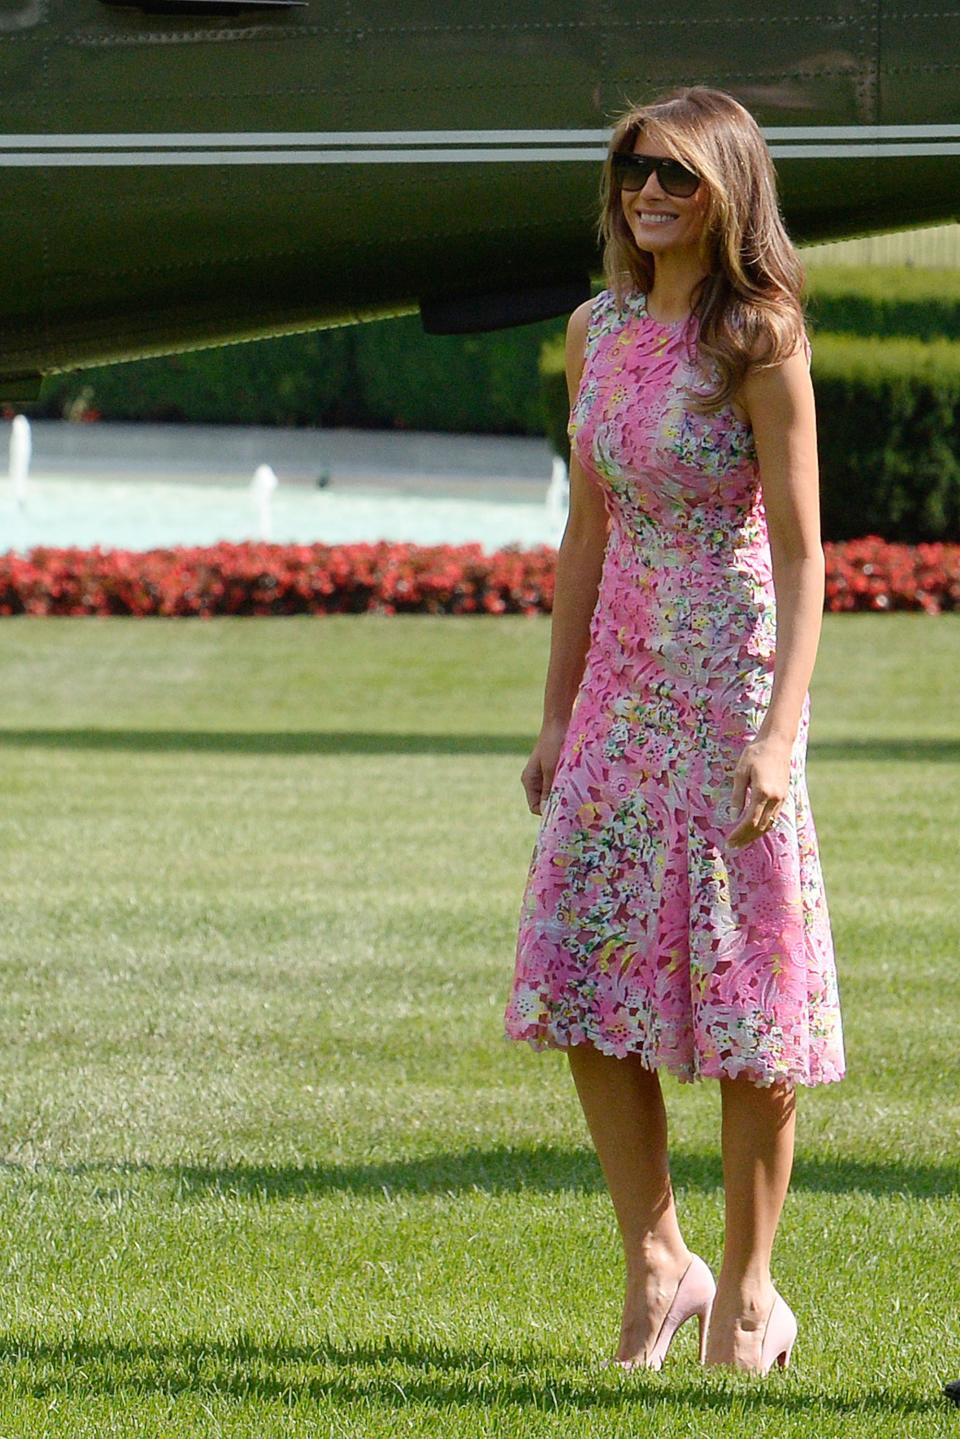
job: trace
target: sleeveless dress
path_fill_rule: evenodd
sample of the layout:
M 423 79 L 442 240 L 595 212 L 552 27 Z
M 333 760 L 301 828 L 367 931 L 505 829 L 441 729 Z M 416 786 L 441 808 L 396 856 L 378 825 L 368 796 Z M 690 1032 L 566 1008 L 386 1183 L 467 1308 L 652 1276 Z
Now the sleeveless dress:
M 684 408 L 683 387 L 708 389 L 716 375 L 702 371 L 696 356 L 697 317 L 670 325 L 649 317 L 643 293 L 628 296 L 622 311 L 606 289 L 592 303 L 581 382 L 567 429 L 584 472 L 601 488 L 610 524 L 588 652 L 550 790 L 545 798 L 521 904 L 514 977 L 504 1017 L 505 1037 L 542 1050 L 588 1042 L 607 1055 L 638 1054 L 647 1069 L 664 1067 L 682 1080 L 744 1076 L 758 1084 L 814 1085 L 843 1078 L 844 1056 L 832 936 L 804 769 L 811 700 L 807 692 L 791 757 L 789 792 L 771 829 L 739 850 L 726 842 L 738 819 L 731 800 L 734 769 L 746 743 L 756 735 L 769 702 L 775 663 L 776 609 L 767 526 L 752 432 L 729 405 L 708 416 Z

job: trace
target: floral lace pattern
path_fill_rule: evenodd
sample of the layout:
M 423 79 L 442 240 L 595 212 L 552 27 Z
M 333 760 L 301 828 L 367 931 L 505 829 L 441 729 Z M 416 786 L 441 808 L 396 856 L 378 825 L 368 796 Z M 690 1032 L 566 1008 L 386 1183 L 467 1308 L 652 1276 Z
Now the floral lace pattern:
M 505 1037 L 542 1049 L 588 1042 L 609 1055 L 639 1054 L 647 1068 L 665 1067 L 682 1080 L 743 1075 L 754 1082 L 814 1085 L 843 1078 L 844 1056 L 832 938 L 805 771 L 811 697 L 807 693 L 791 757 L 789 791 L 775 825 L 748 846 L 731 848 L 733 771 L 745 744 L 756 735 L 769 702 L 775 662 L 776 611 L 766 519 L 752 431 L 730 405 L 706 417 L 685 409 L 683 390 L 703 385 L 696 355 L 696 318 L 669 327 L 649 317 L 642 293 L 628 298 L 622 311 L 606 289 L 593 301 L 582 378 L 568 429 L 584 471 L 602 490 L 610 526 L 588 653 L 550 791 L 545 799 L 521 903 L 514 978 L 504 1017 Z

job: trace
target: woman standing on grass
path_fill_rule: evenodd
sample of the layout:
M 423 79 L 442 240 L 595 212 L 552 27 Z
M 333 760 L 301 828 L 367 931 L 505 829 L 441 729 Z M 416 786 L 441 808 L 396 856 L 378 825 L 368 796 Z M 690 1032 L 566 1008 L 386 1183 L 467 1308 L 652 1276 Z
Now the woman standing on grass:
M 626 113 L 614 129 L 603 174 L 601 232 L 608 288 L 573 312 L 566 331 L 572 448 L 570 513 L 559 553 L 543 725 L 522 777 L 530 809 L 541 817 L 522 902 L 514 981 L 504 1021 L 508 1038 L 565 1050 L 615 1209 L 626 1257 L 626 1294 L 616 1363 L 658 1368 L 680 1323 L 699 1315 L 702 1361 L 760 1372 L 789 1359 L 797 1324 L 771 1282 L 771 1252 L 792 1166 L 796 1089 L 841 1079 L 844 1061 L 831 933 L 805 776 L 809 696 L 824 601 L 814 404 L 801 299 L 804 272 L 779 214 L 775 171 L 760 129 L 747 110 L 723 91 L 693 86 Z M 663 1066 L 685 1081 L 708 1075 L 721 1082 L 726 1228 L 719 1282 L 681 1236 L 669 1177 L 665 1113 L 657 1070 Z

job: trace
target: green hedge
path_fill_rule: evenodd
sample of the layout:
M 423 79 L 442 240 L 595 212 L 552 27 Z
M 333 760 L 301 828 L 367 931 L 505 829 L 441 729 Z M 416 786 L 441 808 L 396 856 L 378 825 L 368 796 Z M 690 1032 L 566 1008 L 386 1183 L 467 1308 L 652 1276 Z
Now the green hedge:
M 537 370 L 539 348 L 545 336 L 565 332 L 564 318 L 480 335 L 436 336 L 425 334 L 417 314 L 339 328 L 80 370 L 46 378 L 38 401 L 24 409 L 35 416 L 60 417 L 73 407 L 99 413 L 104 419 L 211 423 L 346 426 L 463 432 L 543 435 L 543 418 Z
M 926 270 L 907 267 L 837 267 L 810 268 L 807 308 L 811 330 L 884 337 L 900 336 L 928 340 L 940 337 L 960 340 L 960 270 Z
M 960 342 L 861 338 L 821 333 L 814 335 L 812 369 L 817 407 L 823 538 L 838 541 L 869 534 L 905 543 L 960 539 Z M 555 449 L 569 459 L 566 430 L 569 412 L 562 341 L 544 343 L 541 356 L 542 384 L 548 412 L 548 432 Z
M 956 448 L 960 425 L 960 342 L 945 340 L 859 338 L 814 334 L 812 370 L 817 401 L 823 527 L 826 538 L 842 540 L 869 533 L 907 543 L 960 539 L 960 454 Z
M 548 435 L 556 451 L 567 457 L 567 395 L 563 372 L 565 317 L 478 336 L 426 336 L 417 314 L 328 330 L 81 370 L 47 378 L 38 401 L 24 409 L 45 417 L 93 410 L 106 419 L 404 428 L 454 432 Z M 960 270 L 836 267 L 810 268 L 808 310 L 814 348 L 825 537 L 839 540 L 870 532 L 904 543 L 958 537 L 958 354 L 960 350 Z
M 568 466 L 570 461 L 570 447 L 567 428 L 570 412 L 569 396 L 565 371 L 565 333 L 544 340 L 540 353 L 540 385 L 545 431 L 555 454 L 561 455 Z
M 544 339 L 564 335 L 565 318 L 473 336 L 426 336 L 416 314 L 340 328 L 80 370 L 48 378 L 29 413 L 52 417 L 74 410 L 92 409 L 107 419 L 374 427 L 542 435 L 544 422 L 537 380 L 537 355 Z M 960 271 L 925 271 L 902 267 L 850 268 L 810 267 L 809 316 L 812 331 L 960 339 Z

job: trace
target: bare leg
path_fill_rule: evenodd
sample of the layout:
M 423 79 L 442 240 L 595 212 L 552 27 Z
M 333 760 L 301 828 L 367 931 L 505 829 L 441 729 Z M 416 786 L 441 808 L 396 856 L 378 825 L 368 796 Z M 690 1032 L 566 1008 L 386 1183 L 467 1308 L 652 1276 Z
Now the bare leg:
M 691 1255 L 680 1235 L 668 1169 L 666 1116 L 658 1075 L 644 1068 L 635 1054 L 621 1058 L 605 1055 L 588 1043 L 570 1046 L 567 1052 L 577 1090 L 612 1200 L 622 1239 L 626 1266 L 626 1295 L 616 1360 L 641 1359 L 655 1340 Z
M 795 1092 L 783 1086 L 761 1087 L 743 1078 L 721 1081 L 723 1162 L 726 1212 L 724 1255 L 709 1327 L 706 1364 L 730 1364 L 747 1369 L 758 1367 L 763 1331 L 774 1297 L 770 1268 L 772 1248 L 792 1169 L 795 1123 Z

